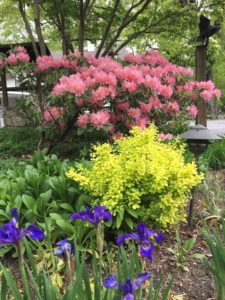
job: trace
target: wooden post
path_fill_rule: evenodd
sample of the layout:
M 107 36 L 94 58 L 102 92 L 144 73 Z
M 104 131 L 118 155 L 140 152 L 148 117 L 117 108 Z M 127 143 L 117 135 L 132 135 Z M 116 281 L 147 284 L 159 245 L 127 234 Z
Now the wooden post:
M 7 88 L 6 73 L 5 68 L 3 68 L 1 72 L 1 79 L 2 89 L 3 103 L 3 107 L 8 107 L 9 105 L 8 97 Z
M 207 48 L 207 44 L 205 45 L 197 46 L 196 49 L 196 80 L 199 81 L 206 81 L 206 68 Z M 198 99 L 197 105 L 198 109 L 198 114 L 196 120 L 196 124 L 200 124 L 207 127 L 207 105 L 205 101 L 201 99 Z

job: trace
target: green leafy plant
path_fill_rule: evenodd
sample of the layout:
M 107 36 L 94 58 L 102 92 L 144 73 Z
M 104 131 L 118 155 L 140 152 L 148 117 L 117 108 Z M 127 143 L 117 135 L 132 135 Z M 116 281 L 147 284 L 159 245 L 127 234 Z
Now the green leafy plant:
M 188 269 L 186 265 L 188 260 L 189 259 L 194 258 L 199 259 L 203 259 L 204 256 L 202 254 L 198 253 L 190 253 L 190 252 L 195 245 L 196 243 L 196 237 L 191 238 L 186 241 L 183 244 L 182 242 L 178 231 L 176 231 L 176 245 L 175 249 L 169 248 L 166 249 L 174 256 L 172 256 L 172 260 L 175 262 L 176 266 L 181 268 L 185 271 L 188 271 Z
M 78 186 L 75 182 L 69 180 L 64 174 L 70 165 L 70 161 L 61 161 L 54 155 L 46 156 L 44 152 L 40 153 L 36 152 L 29 160 L 19 163 L 15 169 L 4 170 L 0 174 L 0 209 L 1 223 L 9 218 L 10 210 L 14 207 L 18 207 L 19 211 L 22 216 L 21 225 L 26 225 L 27 223 L 36 222 L 40 224 L 45 230 L 47 225 L 49 230 L 54 232 L 55 236 L 59 237 L 64 234 L 77 234 L 84 226 L 79 223 L 72 227 L 69 218 L 72 212 L 77 211 L 83 208 L 89 203 L 89 199 L 85 194 L 81 192 Z M 90 229 L 84 228 L 78 236 L 83 239 Z M 3 248 L 0 252 L 5 251 Z
M 211 231 L 206 227 L 203 233 L 210 251 L 212 256 L 210 260 L 205 258 L 204 261 L 206 266 L 212 273 L 214 279 L 217 298 L 217 300 L 220 300 L 225 299 L 225 222 L 223 219 L 222 224 L 222 230 L 219 230 L 218 227 L 213 228 Z
M 211 174 L 207 174 L 201 186 L 200 187 L 200 193 L 202 193 L 204 197 L 203 207 L 199 213 L 200 216 L 206 221 L 208 221 L 212 219 L 219 219 L 224 217 L 225 215 L 225 209 L 224 205 L 225 201 L 225 191 L 222 186 L 222 183 L 223 177 L 219 175 Z
M 208 149 L 204 155 L 203 156 L 206 160 L 208 162 L 208 166 L 213 169 L 217 170 L 225 168 L 225 139 L 221 139 L 223 140 L 213 142 L 211 145 L 209 145 Z

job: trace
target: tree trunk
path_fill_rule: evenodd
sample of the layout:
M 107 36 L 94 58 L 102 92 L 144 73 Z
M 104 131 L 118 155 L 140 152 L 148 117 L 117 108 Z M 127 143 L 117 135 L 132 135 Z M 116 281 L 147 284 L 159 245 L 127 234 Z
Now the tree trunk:
M 41 56 L 46 55 L 46 48 L 44 38 L 42 32 L 40 20 L 40 0 L 33 0 L 34 8 L 34 20 L 36 32 L 38 39 L 40 48 Z
M 84 55 L 84 40 L 85 24 L 84 8 L 84 4 L 83 0 L 80 0 L 79 10 L 80 12 L 80 16 L 79 33 L 78 44 L 78 48 L 82 56 Z
M 37 57 L 39 56 L 39 52 L 37 47 L 35 41 L 32 31 L 32 30 L 29 23 L 28 18 L 27 18 L 24 6 L 22 0 L 19 0 L 18 2 L 20 13 L 23 19 L 27 33 L 28 33 L 30 40 L 32 44 L 33 49 L 36 56 Z

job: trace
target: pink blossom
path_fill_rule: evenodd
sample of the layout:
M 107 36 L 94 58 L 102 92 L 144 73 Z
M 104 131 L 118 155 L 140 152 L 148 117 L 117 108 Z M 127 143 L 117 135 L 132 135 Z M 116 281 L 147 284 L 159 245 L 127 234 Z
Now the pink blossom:
M 221 90 L 217 89 L 214 89 L 213 94 L 217 99 L 220 99 L 221 97 Z
M 160 137 L 161 141 L 167 140 L 170 139 L 174 138 L 173 137 L 173 135 L 169 133 L 165 134 L 166 133 L 160 133 Z
M 53 94 L 56 95 L 60 95 L 64 94 L 68 92 L 76 95 L 77 96 L 81 96 L 86 90 L 86 86 L 83 80 L 81 79 L 79 74 L 73 74 L 75 75 L 66 76 L 62 76 L 58 83 L 56 85 L 53 89 Z
M 88 113 L 84 113 L 86 114 L 80 115 L 78 116 L 77 123 L 80 128 L 85 128 L 87 127 L 90 120 L 90 114 Z
M 173 92 L 172 88 L 169 86 L 161 86 L 160 91 L 159 90 L 160 95 L 164 96 L 166 98 L 170 98 L 172 96 Z
M 23 52 L 21 52 L 17 54 L 16 55 L 17 60 L 19 60 L 23 62 L 29 62 L 30 60 L 30 58 L 28 54 Z
M 198 109 L 197 109 L 196 105 L 192 104 L 188 106 L 187 105 L 187 110 L 190 116 L 194 118 L 196 117 L 198 113 Z
M 7 59 L 7 61 L 10 65 L 14 65 L 17 64 L 17 58 L 15 54 L 13 53 L 9 55 Z
M 128 116 L 129 116 L 133 118 L 138 119 L 140 118 L 141 114 L 140 108 L 130 108 L 127 110 Z
M 140 103 L 140 107 L 142 111 L 142 112 L 146 113 L 150 113 L 152 109 L 153 105 L 153 101 L 149 101 L 148 103 L 144 103 L 142 102 Z
M 160 80 L 156 77 L 146 76 L 145 80 L 144 82 L 146 86 L 156 91 L 159 91 L 160 90 L 162 85 L 161 84 Z
M 116 103 L 118 104 L 116 105 L 117 109 L 122 110 L 127 110 L 129 107 L 129 102 L 128 101 L 124 101 L 122 100 Z
M 0 61 L 0 66 L 4 65 L 4 62 L 1 58 Z
M 15 52 L 19 52 L 22 53 L 27 54 L 27 51 L 24 47 L 20 46 L 16 46 L 14 49 Z
M 135 92 L 137 88 L 137 85 L 133 82 L 126 81 L 124 82 L 123 83 L 123 87 L 128 90 L 131 94 Z
M 103 86 L 99 86 L 97 89 L 97 90 L 92 91 L 92 95 L 93 103 L 97 103 L 99 100 L 103 100 L 104 99 L 108 96 L 109 96 L 109 92 L 108 88 Z
M 63 108 L 53 107 L 52 106 L 49 110 L 44 112 L 44 118 L 46 122 L 54 121 L 58 119 L 62 114 L 63 116 L 64 111 Z
M 98 128 L 103 128 L 104 125 L 109 121 L 110 117 L 110 116 L 109 112 L 105 111 L 98 111 L 100 112 L 90 114 L 90 121 L 93 126 L 93 127 Z
M 161 99 L 155 98 L 151 96 L 150 98 L 150 102 L 154 105 L 152 106 L 156 108 L 161 108 L 162 104 L 160 100 Z
M 140 118 L 137 123 L 137 124 L 142 130 L 148 125 L 149 121 L 150 120 L 146 117 L 142 118 Z
M 201 98 L 202 98 L 207 101 L 210 101 L 213 95 L 213 92 L 211 91 L 205 90 L 200 93 Z
M 174 110 L 178 111 L 180 107 L 179 108 L 179 104 L 175 101 L 173 102 L 172 102 L 171 106 L 173 110 Z

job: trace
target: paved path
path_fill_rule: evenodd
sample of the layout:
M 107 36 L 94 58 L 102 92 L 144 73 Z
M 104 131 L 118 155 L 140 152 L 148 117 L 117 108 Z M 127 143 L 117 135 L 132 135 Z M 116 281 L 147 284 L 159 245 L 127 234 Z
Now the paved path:
M 224 136 L 225 134 L 225 119 L 219 119 L 217 120 L 207 120 L 207 128 L 216 134 L 218 134 L 220 136 Z M 194 124 L 193 120 L 192 122 L 191 120 L 190 125 L 192 125 L 193 127 Z
M 208 129 L 212 130 L 215 133 L 221 136 L 224 136 L 225 134 L 225 119 L 221 119 L 219 120 L 209 120 L 207 121 L 207 125 Z

